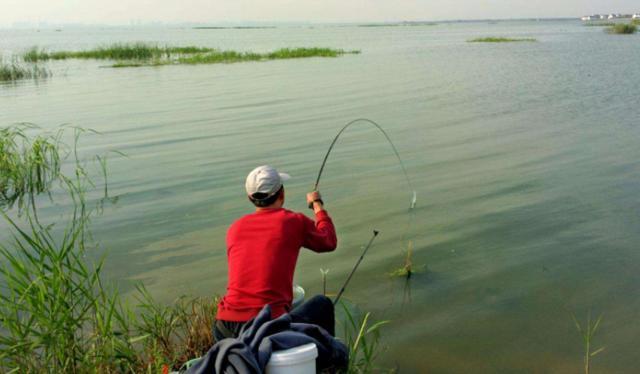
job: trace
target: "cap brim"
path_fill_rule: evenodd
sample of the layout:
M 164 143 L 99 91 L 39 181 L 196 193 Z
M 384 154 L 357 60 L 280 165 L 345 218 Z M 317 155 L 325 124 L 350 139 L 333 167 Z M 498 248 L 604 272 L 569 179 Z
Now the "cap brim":
M 279 175 L 281 179 L 282 182 L 283 180 L 283 182 L 291 179 L 291 176 L 289 174 L 285 173 L 279 173 Z

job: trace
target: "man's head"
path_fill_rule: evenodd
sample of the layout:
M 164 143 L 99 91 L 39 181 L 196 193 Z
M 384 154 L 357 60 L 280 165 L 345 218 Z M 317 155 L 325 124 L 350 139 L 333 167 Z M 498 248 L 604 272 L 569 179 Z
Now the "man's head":
M 251 171 L 247 177 L 245 185 L 246 191 L 249 198 L 256 207 L 268 207 L 274 204 L 280 200 L 284 201 L 284 188 L 282 182 L 290 178 L 288 174 L 280 173 L 274 168 L 267 165 L 257 167 Z

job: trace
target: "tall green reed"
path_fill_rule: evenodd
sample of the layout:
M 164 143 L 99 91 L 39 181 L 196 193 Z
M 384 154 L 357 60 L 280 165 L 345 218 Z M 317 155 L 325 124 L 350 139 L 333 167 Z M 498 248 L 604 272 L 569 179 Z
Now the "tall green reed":
M 0 371 L 13 373 L 52 372 L 79 373 L 159 372 L 164 365 L 176 368 L 189 358 L 206 351 L 212 343 L 210 332 L 217 302 L 215 298 L 180 299 L 175 305 L 167 306 L 156 303 L 144 288 L 139 288 L 142 298 L 136 309 L 123 301 L 116 287 L 103 284 L 102 273 L 105 257 L 91 262 L 89 226 L 91 215 L 100 209 L 91 207 L 85 193 L 96 186 L 88 169 L 89 163 L 79 160 L 76 145 L 84 131 L 74 128 L 74 146 L 67 150 L 61 142 L 61 134 L 28 136 L 27 131 L 34 127 L 25 125 L 1 129 L 0 187 L 3 204 L 0 208 L 0 213 L 11 231 L 11 240 L 0 243 L 0 357 Z M 53 189 L 65 194 L 73 205 L 64 215 L 61 222 L 46 224 L 37 219 L 36 195 L 50 194 Z M 70 162 L 72 170 L 67 175 L 61 171 L 61 164 Z M 99 162 L 106 177 L 106 157 Z M 15 210 L 27 214 L 11 214 Z
M 351 374 L 366 373 L 372 372 L 375 368 L 374 363 L 382 352 L 380 343 L 381 333 L 381 328 L 391 321 L 385 320 L 374 322 L 371 321 L 371 313 L 367 313 L 362 316 L 356 316 L 342 301 L 341 304 L 344 310 L 345 320 L 343 323 L 344 333 L 344 341 L 349 351 L 349 360 L 347 372 Z

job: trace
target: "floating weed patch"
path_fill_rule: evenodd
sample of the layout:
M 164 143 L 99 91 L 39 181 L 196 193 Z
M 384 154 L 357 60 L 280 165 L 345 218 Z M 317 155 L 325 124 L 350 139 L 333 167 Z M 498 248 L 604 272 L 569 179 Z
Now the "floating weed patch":
M 468 40 L 469 43 L 499 43 L 520 42 L 536 42 L 537 40 L 533 38 L 517 38 L 495 37 L 485 37 L 483 38 L 479 38 Z
M 607 32 L 611 34 L 633 34 L 637 32 L 637 28 L 636 24 L 632 24 L 620 23 L 606 29 Z
M 426 265 L 414 265 L 412 260 L 413 248 L 413 244 L 411 240 L 408 244 L 404 265 L 400 268 L 396 269 L 389 273 L 389 277 L 401 277 L 409 279 L 411 278 L 412 274 L 419 273 L 423 273 L 426 269 Z

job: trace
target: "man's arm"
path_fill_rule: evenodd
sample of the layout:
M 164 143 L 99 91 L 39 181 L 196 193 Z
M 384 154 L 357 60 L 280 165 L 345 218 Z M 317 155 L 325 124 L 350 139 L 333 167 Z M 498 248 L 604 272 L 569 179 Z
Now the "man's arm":
M 337 239 L 333 222 L 324 208 L 324 204 L 318 191 L 314 191 L 307 194 L 307 202 L 309 207 L 314 210 L 316 221 L 314 222 L 304 216 L 304 235 L 303 246 L 316 252 L 329 252 L 334 250 L 337 246 Z

